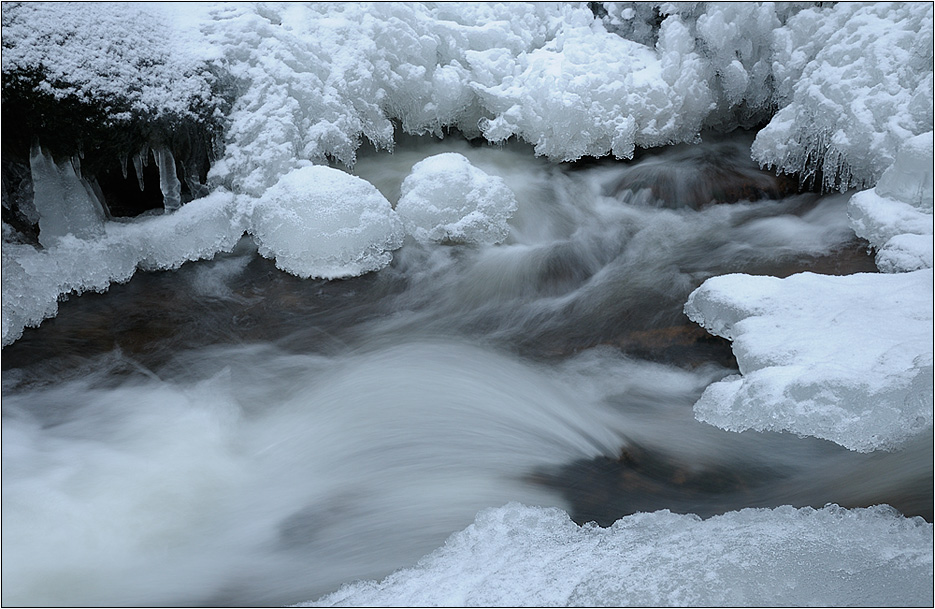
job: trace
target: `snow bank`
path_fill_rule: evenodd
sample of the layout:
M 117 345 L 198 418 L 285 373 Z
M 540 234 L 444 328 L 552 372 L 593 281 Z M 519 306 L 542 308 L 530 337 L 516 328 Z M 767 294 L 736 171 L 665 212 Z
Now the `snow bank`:
M 906 519 L 887 506 L 849 510 L 832 505 L 819 510 L 808 508 L 747 509 L 704 520 L 692 515 L 678 515 L 665 511 L 629 515 L 605 530 L 590 524 L 580 528 L 559 509 L 526 507 L 515 503 L 479 513 L 474 524 L 450 537 L 444 546 L 421 560 L 415 567 L 398 571 L 381 582 L 357 582 L 306 606 L 917 606 L 932 605 L 932 526 L 920 518 Z
M 465 243 L 501 243 L 510 233 L 508 221 L 517 208 L 516 198 L 502 178 L 491 176 L 474 166 L 463 155 L 452 152 L 431 156 L 417 163 L 402 183 L 401 196 L 396 208 L 408 231 L 418 242 Z
M 219 252 L 232 250 L 245 231 L 244 219 L 231 193 L 218 191 L 207 197 L 193 201 L 171 215 L 142 217 L 126 223 L 108 222 L 103 225 L 104 234 L 96 238 L 81 239 L 69 233 L 61 237 L 51 246 L 40 250 L 30 245 L 4 243 L 2 250 L 2 345 L 6 346 L 21 337 L 24 327 L 37 327 L 44 319 L 56 315 L 59 296 L 90 291 L 106 292 L 112 282 L 127 282 L 137 269 L 152 270 L 176 269 L 187 261 L 209 258 Z
M 199 109 L 228 108 L 216 98 L 220 89 L 236 82 L 237 99 L 226 116 L 225 153 L 211 171 L 213 181 L 256 197 L 306 160 L 320 165 L 334 159 L 352 166 L 363 137 L 381 148 L 393 148 L 395 121 L 406 133 L 443 135 L 450 127 L 497 142 L 518 136 L 553 160 L 574 160 L 586 155 L 631 158 L 635 148 L 696 141 L 702 128 L 752 127 L 779 111 L 753 146 L 757 160 L 783 171 L 821 171 L 827 186 L 872 185 L 893 160 L 900 141 L 932 128 L 932 7 L 923 3 L 859 5 L 851 3 L 809 8 L 804 3 L 606 3 L 572 4 L 377 3 L 373 4 L 216 4 L 189 8 L 156 4 L 130 10 L 109 5 L 63 8 L 36 3 L 4 10 L 4 75 L 43 71 L 39 87 L 60 99 L 128 99 L 134 112 L 152 115 L 198 115 Z M 104 107 L 109 120 L 119 119 L 122 108 Z
M 933 131 L 928 132 L 905 141 L 898 153 L 895 164 L 886 170 L 875 188 L 855 194 L 849 201 L 848 213 L 853 227 L 857 235 L 868 240 L 877 251 L 876 265 L 884 272 L 912 271 L 933 266 L 933 165 Z
M 829 8 L 812 8 L 799 12 L 773 34 L 773 70 L 780 109 L 757 137 L 751 150 L 756 161 L 787 173 L 802 173 L 818 178 L 825 188 L 871 187 L 894 161 L 902 141 L 931 130 L 933 122 L 933 6 L 928 3 L 839 3 Z
M 783 279 L 736 274 L 711 278 L 689 296 L 684 313 L 712 333 L 730 340 L 742 375 L 730 376 L 710 386 L 695 405 L 696 419 L 730 430 L 787 431 L 824 438 L 860 452 L 893 448 L 933 425 L 933 362 L 932 339 L 933 280 L 931 269 L 911 273 L 890 275 L 860 274 L 845 276 L 826 276 L 804 273 Z
M 369 182 L 336 169 L 322 166 L 309 166 L 292 171 L 266 192 L 253 209 L 250 232 L 255 236 L 261 255 L 275 260 L 278 268 L 303 278 L 317 277 L 329 279 L 359 275 L 385 267 L 392 259 L 392 251 L 401 247 L 404 235 L 402 222 L 385 197 Z

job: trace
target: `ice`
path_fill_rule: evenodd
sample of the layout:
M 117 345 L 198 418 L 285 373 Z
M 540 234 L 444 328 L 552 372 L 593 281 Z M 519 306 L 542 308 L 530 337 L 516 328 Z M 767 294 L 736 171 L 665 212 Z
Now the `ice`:
M 489 141 L 503 141 L 515 135 L 535 145 L 536 153 L 557 160 L 575 160 L 584 156 L 601 156 L 612 154 L 619 158 L 631 158 L 635 146 L 647 147 L 694 139 L 707 115 L 714 107 L 714 100 L 704 77 L 705 64 L 694 51 L 690 33 L 677 16 L 671 16 L 662 23 L 656 50 L 596 28 L 593 22 L 582 17 L 566 22 L 558 35 L 541 47 L 514 58 L 505 59 L 499 51 L 472 52 L 467 55 L 475 74 L 482 76 L 474 86 L 486 107 L 496 115 L 492 120 L 482 121 L 480 128 Z
M 922 3 L 872 4 L 840 3 L 828 8 L 813 8 L 799 12 L 774 33 L 774 70 L 780 109 L 756 138 L 751 152 L 760 163 L 787 173 L 801 172 L 819 178 L 825 188 L 872 187 L 893 162 L 900 144 L 905 140 L 932 130 L 932 72 L 933 6 Z
M 166 148 L 152 149 L 152 151 L 159 173 L 160 187 L 163 197 L 164 208 L 166 213 L 177 210 L 181 205 L 181 184 L 178 179 L 176 171 L 175 160 L 170 150 Z
M 893 165 L 885 171 L 875 188 L 857 193 L 850 199 L 848 212 L 856 234 L 868 240 L 877 251 L 877 265 L 883 272 L 901 272 L 933 267 L 933 152 L 933 132 L 929 131 L 904 142 Z
M 148 152 L 144 155 L 141 151 L 133 155 L 132 160 L 137 178 L 139 187 L 141 192 L 145 189 L 143 172 L 144 164 L 148 156 Z
M 262 256 L 275 259 L 277 267 L 300 277 L 334 278 L 356 276 L 385 267 L 392 259 L 392 251 L 401 247 L 404 235 L 403 223 L 386 198 L 369 182 L 336 169 L 323 166 L 307 166 L 290 172 L 256 202 L 249 231 L 255 236 Z
M 451 536 L 443 547 L 422 559 L 415 567 L 398 571 L 380 582 L 364 581 L 346 585 L 337 592 L 301 606 L 879 606 L 924 606 L 932 604 L 932 525 L 919 518 L 906 519 L 887 506 L 847 510 L 831 504 L 820 510 L 805 508 L 747 509 L 706 519 L 663 511 L 629 515 L 608 528 L 575 525 L 560 509 L 531 507 L 514 503 L 480 512 L 473 525 Z
M 108 222 L 103 226 L 104 233 L 96 238 L 81 239 L 69 234 L 59 239 L 52 245 L 41 250 L 29 245 L 7 243 L 3 244 L 2 305 L 2 345 L 9 345 L 20 337 L 25 327 L 36 327 L 45 319 L 56 315 L 59 296 L 90 291 L 106 292 L 111 283 L 127 282 L 138 268 L 152 270 L 177 268 L 187 261 L 210 258 L 219 252 L 231 250 L 244 233 L 245 225 L 243 213 L 231 193 L 220 190 L 204 198 L 191 202 L 172 215 L 142 217 L 126 223 Z
M 70 234 L 80 238 L 89 238 L 101 235 L 103 231 L 104 215 L 103 207 L 88 183 L 78 175 L 70 161 L 58 164 L 38 145 L 34 145 L 31 153 L 30 160 L 34 197 L 34 205 L 39 215 L 39 242 L 46 247 L 52 246 L 61 238 Z
M 695 406 L 697 419 L 730 430 L 786 431 L 827 439 L 859 452 L 894 448 L 933 425 L 933 353 L 931 337 L 933 302 L 933 277 L 931 269 L 889 275 L 865 274 L 830 276 L 802 273 L 784 279 L 736 274 L 711 278 L 689 296 L 684 313 L 712 333 L 730 340 L 741 372 L 709 386 Z
M 408 232 L 419 242 L 462 243 L 500 243 L 510 234 L 508 221 L 517 208 L 516 197 L 501 178 L 489 175 L 471 164 L 467 158 L 458 153 L 451 152 L 431 156 L 417 163 L 401 185 L 401 197 L 396 208 Z

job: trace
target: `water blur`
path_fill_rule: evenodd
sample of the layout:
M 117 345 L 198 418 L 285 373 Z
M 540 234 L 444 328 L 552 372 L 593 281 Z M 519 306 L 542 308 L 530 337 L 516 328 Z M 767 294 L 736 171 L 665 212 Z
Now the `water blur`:
M 760 171 L 748 159 L 749 137 L 743 136 L 645 154 L 631 163 L 548 164 L 523 146 L 481 147 L 458 140 L 405 140 L 392 155 L 365 152 L 353 172 L 375 184 L 394 203 L 411 165 L 432 154 L 455 150 L 514 189 L 519 205 L 507 243 L 487 247 L 405 244 L 384 271 L 342 281 L 301 280 L 279 271 L 246 238 L 233 252 L 165 273 L 141 274 L 104 294 L 87 294 L 62 304 L 59 315 L 3 351 L 3 603 L 57 605 L 121 605 L 286 604 L 314 598 L 352 579 L 381 577 L 441 545 L 447 535 L 468 525 L 479 509 L 512 501 L 564 507 L 576 520 L 607 524 L 629 512 L 665 509 L 709 515 L 751 506 L 890 503 L 905 513 L 932 517 L 932 436 L 921 438 L 900 452 L 860 455 L 821 440 L 771 433 L 729 433 L 693 420 L 692 406 L 708 384 L 736 371 L 728 342 L 707 335 L 680 312 L 689 292 L 710 276 L 732 272 L 785 276 L 803 270 L 828 273 L 874 272 L 872 259 L 846 223 L 846 195 L 790 194 L 795 185 Z

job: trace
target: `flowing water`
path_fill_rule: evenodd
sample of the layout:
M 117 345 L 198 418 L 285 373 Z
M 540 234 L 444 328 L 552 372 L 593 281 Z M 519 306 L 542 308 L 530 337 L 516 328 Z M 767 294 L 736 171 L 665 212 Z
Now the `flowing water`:
M 484 171 L 505 178 L 520 203 L 507 243 L 483 247 L 405 244 L 384 271 L 342 281 L 301 280 L 279 271 L 246 238 L 233 252 L 171 272 L 142 274 L 104 294 L 87 294 L 62 304 L 59 315 L 3 351 L 3 604 L 127 605 L 282 604 L 315 598 L 348 580 L 377 577 L 412 563 L 471 522 L 479 509 L 512 501 L 564 507 L 576 520 L 607 524 L 628 513 L 666 508 L 705 516 L 750 506 L 890 503 L 905 513 L 932 517 L 932 435 L 896 453 L 859 455 L 825 441 L 786 434 L 725 432 L 694 420 L 691 406 L 708 384 L 736 371 L 729 345 L 694 326 L 680 311 L 690 291 L 712 275 L 734 272 L 783 276 L 805 270 L 828 273 L 873 272 L 872 258 L 846 225 L 846 196 L 789 195 L 789 184 L 749 166 L 747 137 L 647 153 L 632 163 L 548 164 L 523 147 L 483 148 L 456 141 L 407 140 L 393 153 L 365 153 L 354 170 L 394 201 L 412 164 L 439 151 L 459 151 Z

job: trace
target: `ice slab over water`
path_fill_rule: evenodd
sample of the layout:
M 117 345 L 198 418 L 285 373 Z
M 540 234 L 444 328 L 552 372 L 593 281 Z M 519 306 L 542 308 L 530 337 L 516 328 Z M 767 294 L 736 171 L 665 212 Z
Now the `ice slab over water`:
M 787 431 L 824 438 L 860 452 L 893 448 L 933 425 L 933 353 L 931 335 L 933 319 L 933 275 L 930 269 L 890 275 L 860 274 L 845 276 L 823 276 L 805 272 L 784 279 L 736 274 L 711 278 L 689 296 L 684 313 L 712 333 L 730 339 L 741 373 L 710 385 L 695 406 L 696 419 L 730 430 Z
M 306 606 L 896 606 L 932 605 L 932 526 L 919 518 L 906 519 L 887 506 L 849 510 L 830 505 L 820 510 L 809 508 L 745 509 L 704 520 L 692 515 L 679 515 L 664 511 L 630 515 L 606 529 L 590 526 L 578 527 L 561 509 L 529 507 L 514 503 L 479 513 L 474 524 L 450 537 L 444 545 L 412 568 L 398 571 L 381 582 L 357 582 Z
M 857 193 L 850 199 L 848 211 L 852 225 L 857 235 L 868 240 L 877 251 L 877 265 L 883 272 L 901 272 L 933 267 L 933 161 L 933 131 L 929 132 L 905 141 L 898 153 L 895 164 L 886 170 L 875 188 Z
M 500 243 L 510 234 L 508 221 L 517 208 L 516 197 L 501 178 L 489 175 L 471 164 L 463 155 L 454 152 L 435 155 L 418 162 L 402 183 L 401 196 L 396 208 L 408 231 L 419 242 L 472 243 Z
M 105 292 L 111 283 L 128 281 L 138 267 L 149 270 L 177 268 L 187 261 L 209 258 L 219 252 L 231 250 L 243 234 L 245 228 L 242 214 L 232 194 L 222 190 L 186 205 L 171 215 L 142 217 L 128 223 L 108 222 L 103 225 L 104 234 L 97 238 L 81 239 L 71 235 L 64 236 L 52 246 L 39 250 L 29 245 L 4 243 L 2 250 L 2 343 L 4 347 L 20 337 L 24 328 L 38 326 L 44 318 L 55 316 L 60 295 L 90 291 Z
M 322 166 L 309 166 L 291 171 L 259 199 L 253 210 L 250 232 L 255 236 L 262 256 L 275 259 L 277 267 L 300 277 L 339 278 L 359 275 L 385 267 L 392 259 L 392 251 L 401 247 L 404 235 L 403 224 L 387 199 L 369 182 L 336 169 Z

